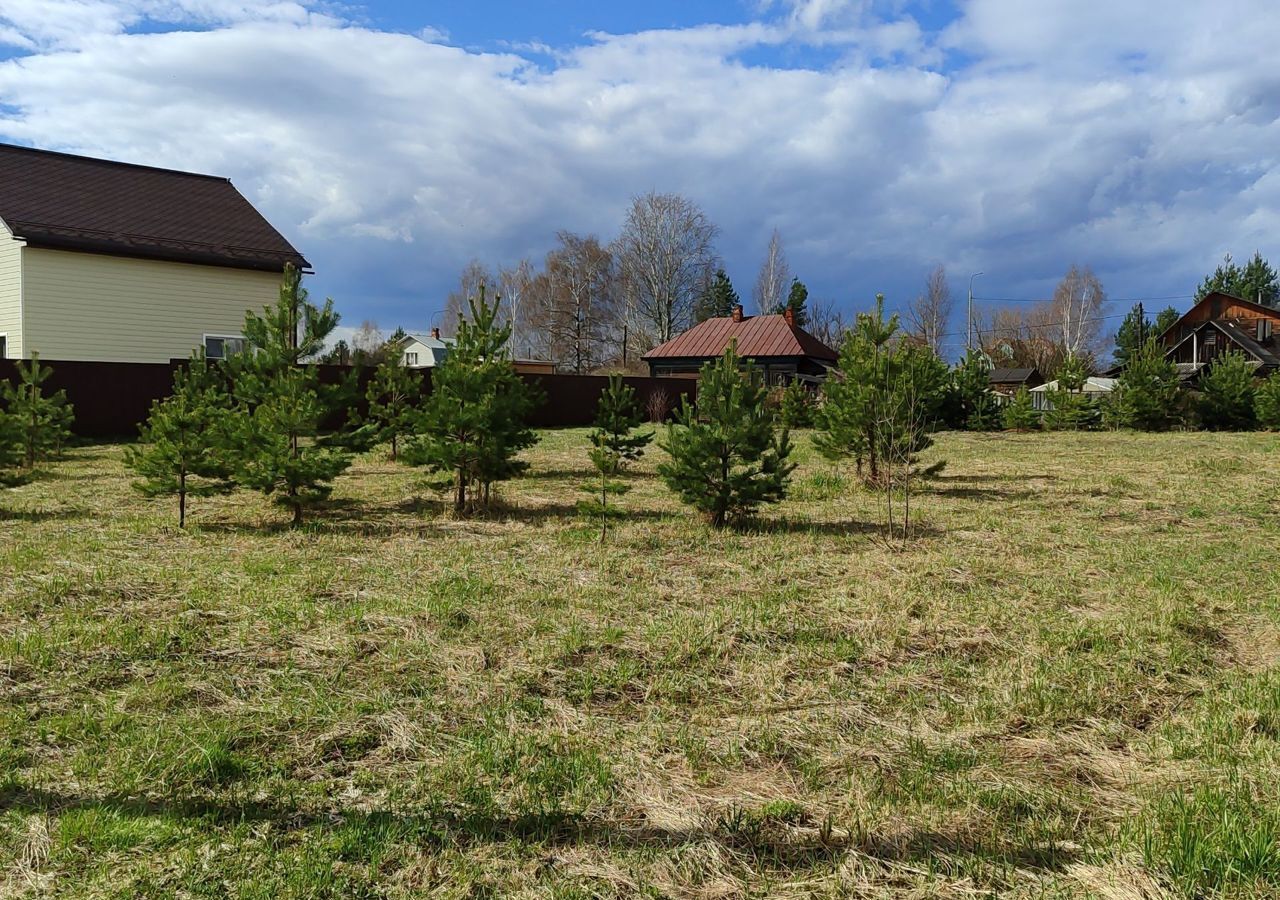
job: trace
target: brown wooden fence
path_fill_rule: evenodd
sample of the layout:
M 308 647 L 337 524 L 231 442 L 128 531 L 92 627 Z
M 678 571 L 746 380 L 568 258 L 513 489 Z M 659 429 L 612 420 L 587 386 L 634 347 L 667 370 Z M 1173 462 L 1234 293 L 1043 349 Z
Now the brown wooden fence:
M 44 362 L 53 371 L 45 385 L 48 392 L 64 390 L 75 411 L 75 433 L 88 438 L 134 438 L 154 401 L 166 397 L 171 392 L 173 373 L 186 362 L 178 360 L 160 364 L 53 361 Z M 543 399 L 530 418 L 534 427 L 565 427 L 590 425 L 594 418 L 598 399 L 608 380 L 602 376 L 523 374 L 522 379 L 540 388 Z M 642 408 L 649 409 L 651 403 L 668 411 L 679 405 L 681 394 L 696 398 L 696 381 L 682 378 L 627 377 L 625 381 L 634 388 Z M 333 383 L 350 374 L 350 367 L 322 366 L 322 380 Z M 0 379 L 17 380 L 16 361 L 0 359 Z M 366 368 L 356 373 L 363 387 L 374 370 Z M 423 381 L 430 390 L 430 369 L 421 369 Z

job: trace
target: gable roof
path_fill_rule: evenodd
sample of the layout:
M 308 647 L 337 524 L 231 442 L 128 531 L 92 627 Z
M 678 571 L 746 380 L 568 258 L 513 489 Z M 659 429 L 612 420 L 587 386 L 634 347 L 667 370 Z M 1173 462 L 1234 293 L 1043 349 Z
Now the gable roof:
M 838 353 L 799 327 L 789 325 L 783 315 L 759 315 L 736 321 L 731 317 L 710 318 L 644 354 L 643 359 L 670 358 L 711 358 L 721 356 L 732 342 L 736 342 L 736 353 L 745 358 L 779 357 L 805 357 L 832 362 L 837 361 Z
M 1209 330 L 1215 330 L 1221 333 L 1241 351 L 1250 361 L 1269 368 L 1280 368 L 1280 356 L 1257 342 L 1254 338 L 1233 320 L 1207 320 L 1199 323 L 1183 338 L 1166 350 L 1165 356 L 1169 357 L 1174 355 L 1186 344 Z
M 78 156 L 0 143 L 0 218 L 14 235 L 32 246 L 280 272 L 287 262 L 308 269 L 308 261 L 238 192 L 229 179 Z
M 1163 340 L 1166 335 L 1170 335 L 1202 306 L 1214 300 L 1227 300 L 1235 305 L 1269 318 L 1280 319 L 1280 309 L 1270 307 L 1220 291 L 1211 291 L 1194 304 L 1166 329 L 1156 336 L 1159 340 Z
M 989 371 L 989 382 L 995 384 L 1021 384 L 1038 376 L 1037 368 L 994 368 Z

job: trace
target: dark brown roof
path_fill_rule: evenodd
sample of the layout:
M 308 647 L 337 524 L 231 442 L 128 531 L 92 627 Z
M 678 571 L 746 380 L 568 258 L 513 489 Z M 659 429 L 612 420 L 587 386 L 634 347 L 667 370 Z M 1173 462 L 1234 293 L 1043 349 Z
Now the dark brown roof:
M 35 246 L 281 272 L 288 261 L 301 268 L 310 267 L 304 258 L 238 191 L 228 179 L 0 144 L 0 218 L 16 236 Z
M 1035 368 L 992 368 L 989 374 L 989 382 L 995 384 L 1022 384 L 1034 379 L 1040 375 Z
M 732 342 L 736 342 L 736 351 L 740 356 L 750 358 L 775 357 L 804 357 L 833 362 L 838 358 L 838 354 L 819 340 L 801 329 L 787 324 L 783 315 L 762 315 L 745 318 L 737 323 L 730 317 L 708 319 L 646 353 L 644 359 L 667 358 L 712 358 L 722 355 Z

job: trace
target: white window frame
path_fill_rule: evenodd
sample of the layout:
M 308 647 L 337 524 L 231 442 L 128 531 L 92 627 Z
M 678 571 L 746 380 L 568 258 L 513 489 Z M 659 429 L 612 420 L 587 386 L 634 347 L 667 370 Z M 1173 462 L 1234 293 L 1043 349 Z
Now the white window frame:
M 7 359 L 11 358 L 9 355 L 9 336 L 7 332 L 0 332 L 0 342 L 3 342 L 3 347 L 0 351 L 0 359 Z
M 207 355 L 208 351 L 208 341 L 211 339 L 226 341 L 240 341 L 242 344 L 241 353 L 245 349 L 246 343 L 243 335 L 221 334 L 217 334 L 205 333 L 202 338 L 201 347 L 205 353 L 207 359 L 218 360 L 225 360 L 227 356 L 224 345 L 224 352 L 222 356 L 218 357 L 210 357 Z
M 419 364 L 419 353 L 414 351 L 407 351 L 403 354 L 404 358 L 404 365 L 407 367 L 417 367 Z

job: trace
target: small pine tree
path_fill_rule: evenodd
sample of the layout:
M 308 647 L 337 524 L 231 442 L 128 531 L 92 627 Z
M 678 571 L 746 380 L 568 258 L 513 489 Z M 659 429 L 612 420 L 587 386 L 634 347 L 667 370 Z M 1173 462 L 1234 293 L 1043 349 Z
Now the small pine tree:
M 881 465 L 887 451 L 901 454 L 904 438 L 909 446 L 908 453 L 914 455 L 931 444 L 930 434 L 948 393 L 949 377 L 948 367 L 929 348 L 907 341 L 892 341 L 898 330 L 898 317 L 883 318 L 883 295 L 877 295 L 875 312 L 859 314 L 854 328 L 846 337 L 839 354 L 839 374 L 827 378 L 823 387 L 823 402 L 816 420 L 820 430 L 814 437 L 814 445 L 823 456 L 833 461 L 853 456 L 859 473 L 870 484 L 882 486 Z M 909 406 L 902 405 L 901 398 L 910 398 Z M 926 423 L 922 429 L 911 423 Z
M 141 430 L 140 444 L 125 448 L 124 464 L 141 477 L 134 487 L 147 496 L 174 496 L 178 497 L 179 527 L 185 527 L 188 496 L 200 497 L 229 492 L 234 488 L 235 461 L 231 452 L 233 404 L 222 374 L 201 356 L 193 358 L 188 368 L 175 371 L 172 395 L 153 403 L 148 420 Z
M 326 500 L 332 492 L 332 481 L 350 466 L 350 456 L 343 445 L 349 435 L 325 433 L 324 426 L 341 406 L 346 384 L 334 387 L 321 384 L 316 366 L 302 366 L 304 360 L 317 356 L 340 319 L 329 299 L 321 308 L 310 302 L 298 269 L 286 265 L 277 302 L 259 314 L 247 313 L 243 332 L 252 351 L 232 357 L 235 393 L 248 414 L 237 417 L 236 450 L 238 482 L 275 498 L 276 503 L 291 511 L 293 524 L 302 524 L 305 510 Z
M 470 316 L 460 321 L 454 346 L 441 364 L 433 370 L 432 388 L 415 423 L 415 435 L 404 453 L 405 461 L 454 476 L 454 514 L 465 515 L 488 509 L 491 483 L 513 477 L 528 468 L 528 462 L 516 459 L 516 454 L 535 443 L 538 437 L 526 424 L 527 417 L 538 401 L 538 394 L 517 375 L 506 351 L 511 332 L 510 324 L 500 325 L 498 317 L 500 297 L 490 306 L 482 284 L 478 296 L 468 300 Z
M 1040 425 L 1040 412 L 1034 408 L 1030 391 L 1022 385 L 1003 409 L 1003 424 L 1006 429 L 1017 431 L 1029 431 L 1038 429 Z
M 1280 430 L 1280 372 L 1272 374 L 1264 381 L 1256 387 L 1254 402 L 1255 417 L 1259 426 L 1270 431 Z
M 781 424 L 789 430 L 813 427 L 814 422 L 814 395 L 800 380 L 793 380 L 782 391 L 779 409 Z
M 610 481 L 610 477 L 618 475 L 626 463 L 638 460 L 654 437 L 654 432 L 636 432 L 643 419 L 633 388 L 624 384 L 621 375 L 610 375 L 608 385 L 601 395 L 598 406 L 595 429 L 591 434 L 590 458 L 600 477 L 598 497 L 584 505 L 584 512 L 601 517 L 601 542 L 606 538 L 608 518 L 613 514 L 608 502 L 611 495 L 618 496 L 629 490 L 629 486 L 619 481 Z M 596 488 L 588 488 L 593 494 Z
M 1108 423 L 1117 427 L 1151 431 L 1164 431 L 1176 423 L 1179 384 L 1176 368 L 1172 362 L 1166 359 L 1164 349 L 1153 337 L 1127 354 L 1127 364 L 1107 405 L 1105 418 Z
M 377 368 L 367 388 L 368 418 L 373 427 L 374 440 L 390 444 L 390 460 L 397 460 L 400 439 L 412 433 L 414 422 L 424 395 L 424 385 L 420 374 L 403 365 L 398 357 L 385 359 Z
M 1099 410 L 1093 399 L 1084 391 L 1088 377 L 1087 367 L 1081 358 L 1068 358 L 1057 374 L 1057 387 L 1048 394 L 1049 406 L 1042 418 L 1043 426 L 1048 430 L 1081 430 L 1093 427 L 1099 419 Z
M 637 461 L 654 438 L 654 432 L 635 432 L 643 422 L 643 416 L 636 398 L 634 389 L 624 383 L 621 374 L 609 375 L 609 381 L 599 400 L 594 430 L 591 434 L 592 446 L 602 449 L 606 463 L 605 475 L 619 474 L 627 463 Z
M 1216 358 L 1211 364 L 1208 372 L 1200 381 L 1201 394 L 1198 406 L 1200 420 L 1203 426 L 1212 430 L 1248 430 L 1255 427 L 1254 398 L 1257 386 L 1253 374 L 1253 368 L 1241 352 L 1228 352 Z
M 18 420 L 3 410 L 0 410 L 0 486 L 16 485 L 23 480 L 22 474 L 17 471 L 21 465 L 23 457 L 22 450 L 22 435 Z
M 768 391 L 754 366 L 746 370 L 732 345 L 721 357 L 704 365 L 700 372 L 697 404 L 690 404 L 686 398 L 660 446 L 671 458 L 659 466 L 659 474 L 682 501 L 703 513 L 712 526 L 718 527 L 749 514 L 761 504 L 782 500 L 795 464 L 789 461 L 791 446 L 787 431 L 776 427 L 775 417 L 767 401 Z
M 17 362 L 18 381 L 17 385 L 7 382 L 0 384 L 0 395 L 8 414 L 15 420 L 20 442 L 22 463 L 27 470 L 61 449 L 69 437 L 74 414 L 63 390 L 46 397 L 43 385 L 52 373 L 50 368 L 41 364 L 37 353 L 33 353 L 30 360 Z
M 959 413 L 966 429 L 974 431 L 987 431 L 999 427 L 1001 419 L 998 401 L 990 385 L 991 365 L 986 355 L 971 348 L 954 372 L 955 394 L 960 406 Z

